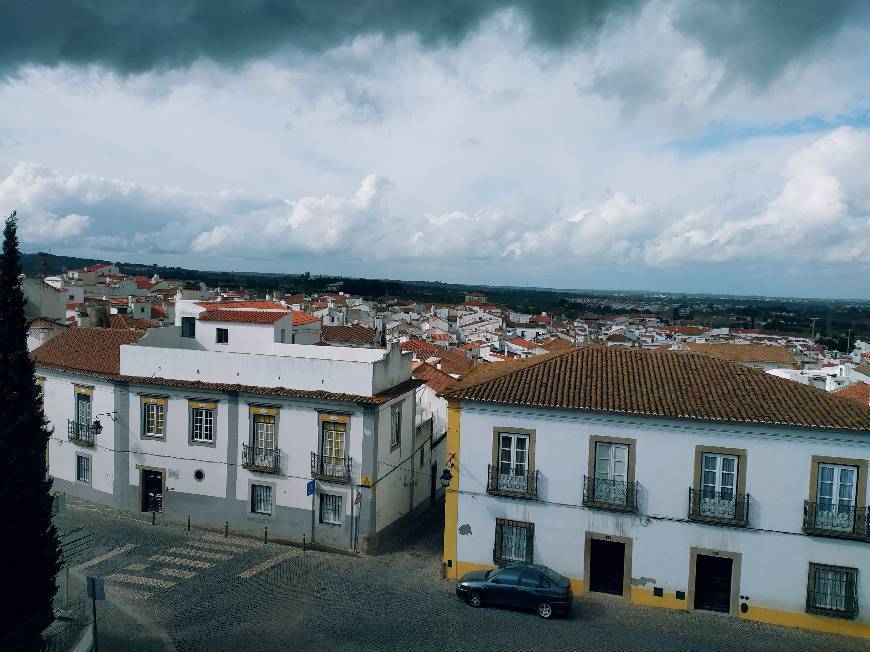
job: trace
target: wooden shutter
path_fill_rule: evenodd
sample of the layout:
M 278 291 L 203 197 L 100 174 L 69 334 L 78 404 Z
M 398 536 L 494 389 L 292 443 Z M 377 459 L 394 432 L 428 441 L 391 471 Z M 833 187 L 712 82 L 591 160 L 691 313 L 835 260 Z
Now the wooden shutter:
M 529 563 L 533 563 L 534 559 L 533 553 L 534 531 L 534 524 L 530 522 L 527 526 L 526 556 L 525 561 Z
M 504 522 L 500 519 L 496 519 L 496 524 L 494 545 L 493 552 L 493 562 L 497 565 L 501 566 L 503 562 L 502 553 L 502 540 L 503 528 Z

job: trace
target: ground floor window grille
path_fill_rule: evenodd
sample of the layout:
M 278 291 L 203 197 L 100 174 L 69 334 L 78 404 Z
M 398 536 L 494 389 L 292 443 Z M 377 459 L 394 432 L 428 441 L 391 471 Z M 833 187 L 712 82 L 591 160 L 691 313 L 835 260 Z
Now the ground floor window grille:
M 848 618 L 855 618 L 858 613 L 858 602 L 856 589 L 857 583 L 857 569 L 817 564 L 810 564 L 809 580 L 807 600 L 807 612 L 835 617 Z
M 320 494 L 320 523 L 341 525 L 342 519 L 342 497 L 338 495 L 326 494 Z
M 533 562 L 533 554 L 534 524 L 497 518 L 494 549 L 494 562 L 498 565 L 503 565 L 515 561 Z
M 252 513 L 272 515 L 272 487 L 268 485 L 257 485 L 255 484 L 251 486 L 251 509 Z
M 91 458 L 81 455 L 76 455 L 76 481 L 84 483 L 90 483 L 91 475 Z

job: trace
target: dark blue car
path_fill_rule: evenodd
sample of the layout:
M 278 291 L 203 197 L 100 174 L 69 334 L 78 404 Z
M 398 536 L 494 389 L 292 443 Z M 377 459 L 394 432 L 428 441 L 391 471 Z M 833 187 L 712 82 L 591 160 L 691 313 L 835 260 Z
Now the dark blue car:
M 573 599 L 570 581 L 546 566 L 535 564 L 516 562 L 503 568 L 486 571 L 475 571 L 468 573 L 461 578 L 456 587 L 456 594 L 471 606 L 476 608 L 485 605 L 496 605 L 535 610 L 541 618 L 548 619 L 556 614 L 569 613 Z

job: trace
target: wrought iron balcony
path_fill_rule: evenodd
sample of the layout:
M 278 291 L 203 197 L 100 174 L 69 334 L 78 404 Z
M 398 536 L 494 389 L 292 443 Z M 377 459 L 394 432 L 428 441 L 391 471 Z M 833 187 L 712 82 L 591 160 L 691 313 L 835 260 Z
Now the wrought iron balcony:
M 335 457 L 325 456 L 312 452 L 311 457 L 311 472 L 312 478 L 342 483 L 349 483 L 351 476 L 351 459 L 348 457 Z
M 247 469 L 253 471 L 269 473 L 276 473 L 280 472 L 280 449 L 274 448 L 264 448 L 251 446 L 243 443 L 243 459 L 242 466 Z
M 537 493 L 538 470 L 531 472 L 527 469 L 519 472 L 514 468 L 506 473 L 501 473 L 498 466 L 488 465 L 487 493 L 497 495 L 528 499 L 536 499 Z
M 811 535 L 841 538 L 858 539 L 870 541 L 870 509 L 864 506 L 846 505 L 837 506 L 827 502 L 816 502 L 804 501 L 804 513 L 803 528 L 804 532 Z
M 95 428 L 90 424 L 76 422 L 68 419 L 68 440 L 83 446 L 94 446 L 95 442 Z
M 688 516 L 691 520 L 703 522 L 712 522 L 725 525 L 746 526 L 748 522 L 750 499 L 750 494 L 739 494 L 729 490 L 697 490 L 690 487 Z
M 584 476 L 583 493 L 583 504 L 586 506 L 623 511 L 636 511 L 638 507 L 637 502 L 638 489 L 639 485 L 636 481 L 632 482 L 596 478 Z

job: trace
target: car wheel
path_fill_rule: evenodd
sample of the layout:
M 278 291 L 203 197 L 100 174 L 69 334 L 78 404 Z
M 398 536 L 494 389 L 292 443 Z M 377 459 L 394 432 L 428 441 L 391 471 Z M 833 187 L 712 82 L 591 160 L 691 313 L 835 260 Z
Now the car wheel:
M 553 614 L 553 609 L 551 604 L 547 602 L 541 602 L 538 606 L 537 611 L 538 615 L 544 619 L 550 619 Z
M 482 606 L 483 602 L 481 594 L 477 591 L 472 591 L 467 598 L 467 602 L 471 607 L 478 608 Z

